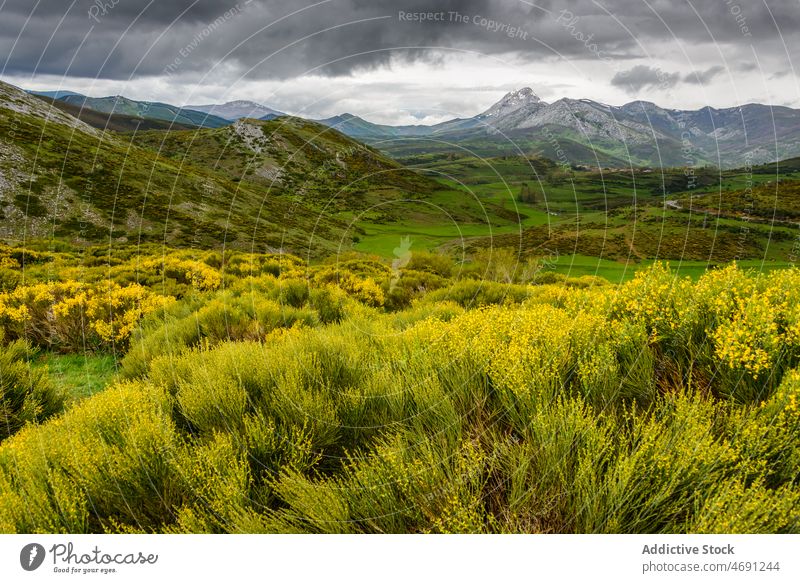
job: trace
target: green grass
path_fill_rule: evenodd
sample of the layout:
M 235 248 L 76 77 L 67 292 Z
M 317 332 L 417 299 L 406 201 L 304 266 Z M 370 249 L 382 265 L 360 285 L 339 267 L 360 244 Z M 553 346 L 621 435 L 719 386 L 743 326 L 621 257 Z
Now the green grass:
M 740 258 L 749 261 L 764 260 L 767 266 L 788 264 L 797 232 L 788 223 L 770 224 L 762 216 L 747 220 L 731 214 L 722 216 L 663 207 L 665 200 L 684 200 L 689 193 L 713 192 L 700 198 L 729 199 L 728 206 L 735 205 L 739 196 L 734 189 L 750 181 L 757 185 L 775 179 L 774 167 L 765 166 L 747 170 L 718 171 L 712 168 L 696 169 L 693 185 L 683 169 L 595 171 L 577 170 L 566 172 L 543 159 L 516 157 L 489 158 L 430 156 L 416 162 L 417 167 L 450 187 L 435 194 L 444 209 L 455 208 L 466 200 L 478 205 L 484 220 L 458 223 L 448 218 L 435 225 L 408 218 L 400 229 L 395 225 L 366 226 L 356 249 L 389 257 L 401 235 L 416 236 L 418 247 L 458 253 L 460 248 L 519 247 L 523 257 L 551 255 L 555 250 L 562 256 L 594 257 L 598 259 L 560 262 L 556 268 L 567 272 L 594 273 L 618 281 L 631 277 L 632 270 L 624 264 L 634 262 L 649 265 L 649 260 L 664 259 L 679 263 L 681 272 L 697 276 L 707 263 L 718 264 Z M 788 162 L 780 175 L 785 181 L 796 169 Z M 786 205 L 791 206 L 793 182 L 786 182 Z M 534 202 L 519 202 L 523 190 L 534 193 Z M 762 193 L 766 186 L 755 189 L 763 206 L 770 202 Z M 778 208 L 781 215 L 790 214 Z
M 404 225 L 368 225 L 364 227 L 364 233 L 354 248 L 358 251 L 373 254 L 388 258 L 392 258 L 395 249 L 403 237 L 410 237 L 412 242 L 411 251 L 419 250 L 430 251 L 446 243 L 457 241 L 462 237 L 467 238 L 489 236 L 489 233 L 507 233 L 511 231 L 511 227 L 497 228 L 492 231 L 488 225 L 473 224 L 459 225 L 430 225 L 409 223 Z
M 572 277 L 579 277 L 585 275 L 594 275 L 602 277 L 613 283 L 621 283 L 633 279 L 637 272 L 651 267 L 655 262 L 654 260 L 627 261 L 617 261 L 582 255 L 574 254 L 555 257 L 548 263 L 546 269 Z M 705 272 L 720 266 L 714 263 L 699 261 L 678 261 L 669 262 L 670 267 L 677 276 L 687 276 L 695 280 L 699 279 Z M 747 259 L 738 261 L 737 264 L 741 269 L 755 273 L 767 273 L 774 270 L 794 267 L 792 263 L 783 261 Z
M 42 353 L 35 361 L 35 366 L 47 368 L 52 383 L 66 394 L 69 401 L 75 402 L 94 395 L 109 386 L 116 376 L 116 361 L 112 355 L 104 354 L 68 354 Z

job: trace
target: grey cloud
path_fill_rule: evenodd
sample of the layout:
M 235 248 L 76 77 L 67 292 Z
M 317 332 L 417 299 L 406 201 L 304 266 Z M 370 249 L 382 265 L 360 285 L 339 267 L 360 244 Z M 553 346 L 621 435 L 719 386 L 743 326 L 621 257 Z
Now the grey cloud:
M 704 85 L 710 82 L 715 77 L 724 71 L 724 67 L 720 65 L 715 65 L 703 71 L 695 71 L 686 75 L 682 80 L 686 83 Z
M 436 58 L 437 52 L 466 50 L 493 55 L 509 55 L 533 61 L 545 58 L 590 59 L 599 51 L 615 60 L 658 55 L 667 43 L 689 48 L 711 43 L 722 58 L 732 52 L 725 47 L 755 46 L 761 59 L 800 57 L 800 14 L 795 0 L 768 0 L 750 5 L 741 1 L 738 15 L 726 2 L 683 2 L 671 0 L 573 0 L 568 2 L 499 0 L 332 0 L 300 4 L 295 0 L 77 0 L 71 4 L 53 0 L 42 0 L 34 5 L 28 0 L 5 0 L 0 5 L 0 55 L 6 55 L 0 74 L 37 73 L 117 79 L 164 74 L 166 66 L 173 75 L 222 75 L 282 79 L 294 77 L 310 70 L 327 76 L 346 75 L 387 64 L 394 58 L 413 60 Z M 441 19 L 400 19 L 399 13 L 441 13 Z M 779 30 L 791 54 L 786 55 L 783 42 L 777 42 Z
M 619 87 L 629 93 L 634 94 L 645 88 L 656 88 L 665 89 L 674 86 L 679 80 L 681 76 L 677 73 L 667 73 L 658 68 L 644 65 L 638 65 L 628 70 L 621 71 L 614 75 L 611 81 L 612 85 Z

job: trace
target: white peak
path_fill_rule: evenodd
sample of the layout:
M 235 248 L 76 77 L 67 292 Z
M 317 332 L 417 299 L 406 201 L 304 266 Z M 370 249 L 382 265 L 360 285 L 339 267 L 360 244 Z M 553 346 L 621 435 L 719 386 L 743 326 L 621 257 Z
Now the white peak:
M 524 88 L 514 91 L 508 93 L 502 98 L 501 102 L 539 102 L 540 99 L 529 86 Z
M 515 91 L 509 92 L 500 100 L 483 113 L 480 117 L 497 117 L 506 115 L 524 107 L 543 103 L 530 87 L 526 87 Z

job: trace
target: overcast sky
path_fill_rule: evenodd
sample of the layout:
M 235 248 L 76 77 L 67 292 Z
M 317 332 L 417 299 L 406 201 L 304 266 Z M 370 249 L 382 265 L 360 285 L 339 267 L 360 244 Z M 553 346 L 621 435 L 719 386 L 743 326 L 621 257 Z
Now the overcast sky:
M 615 105 L 642 98 L 672 108 L 728 107 L 752 101 L 800 107 L 800 85 L 794 63 L 800 52 L 800 0 L 579 0 L 530 2 L 521 0 L 291 0 L 57 0 L 0 0 L 0 79 L 30 89 L 67 89 L 94 96 L 121 94 L 135 99 L 158 100 L 182 105 L 250 99 L 283 111 L 318 118 L 348 112 L 382 123 L 430 123 L 478 114 L 511 90 L 529 86 L 546 102 L 564 97 L 588 98 Z

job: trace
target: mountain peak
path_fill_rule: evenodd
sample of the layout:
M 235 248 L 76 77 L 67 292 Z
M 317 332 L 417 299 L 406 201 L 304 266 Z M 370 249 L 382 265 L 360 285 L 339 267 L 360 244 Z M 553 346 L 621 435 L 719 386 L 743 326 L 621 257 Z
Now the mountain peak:
M 525 87 L 518 90 L 507 93 L 502 100 L 522 100 L 533 101 L 537 102 L 541 100 L 530 87 Z
M 525 87 L 518 90 L 509 92 L 500 100 L 479 116 L 480 118 L 491 117 L 498 117 L 506 115 L 524 107 L 545 104 L 541 100 L 530 87 Z
M 531 103 L 539 103 L 541 100 L 530 87 L 525 87 L 518 90 L 507 93 L 500 101 L 495 104 L 495 106 L 501 105 L 510 106 L 522 106 Z
M 212 114 L 233 121 L 244 117 L 251 118 L 262 118 L 266 116 L 272 116 L 276 117 L 286 115 L 281 112 L 259 103 L 247 100 L 236 100 L 220 104 L 186 105 L 182 108 Z

